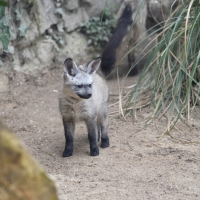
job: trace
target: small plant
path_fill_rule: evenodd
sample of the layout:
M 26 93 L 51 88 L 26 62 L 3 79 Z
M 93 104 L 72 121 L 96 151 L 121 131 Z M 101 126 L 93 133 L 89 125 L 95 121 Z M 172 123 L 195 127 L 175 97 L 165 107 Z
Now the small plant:
M 0 0 L 0 40 L 3 46 L 3 49 L 6 50 L 8 49 L 9 40 L 10 34 L 9 32 L 10 20 L 8 16 L 8 15 L 5 14 L 7 3 L 2 0 Z
M 88 21 L 82 24 L 80 28 L 80 31 L 88 36 L 88 43 L 89 45 L 93 45 L 98 48 L 98 47 L 100 48 L 106 45 L 109 40 L 109 38 L 112 34 L 114 30 L 115 26 L 115 20 L 114 16 L 113 16 L 110 8 L 106 7 L 105 7 L 101 17 L 93 17 Z

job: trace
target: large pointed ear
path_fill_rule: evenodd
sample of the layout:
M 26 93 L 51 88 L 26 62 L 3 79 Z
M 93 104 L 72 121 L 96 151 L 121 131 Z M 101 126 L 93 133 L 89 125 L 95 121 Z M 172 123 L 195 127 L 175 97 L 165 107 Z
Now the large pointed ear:
M 70 75 L 70 76 L 74 76 L 72 77 L 76 76 L 77 72 L 78 74 L 78 68 L 76 64 L 71 58 L 67 58 L 64 63 L 64 72 Z
M 87 66 L 87 73 L 92 74 L 96 72 L 99 67 L 101 63 L 101 57 L 99 57 L 89 62 Z

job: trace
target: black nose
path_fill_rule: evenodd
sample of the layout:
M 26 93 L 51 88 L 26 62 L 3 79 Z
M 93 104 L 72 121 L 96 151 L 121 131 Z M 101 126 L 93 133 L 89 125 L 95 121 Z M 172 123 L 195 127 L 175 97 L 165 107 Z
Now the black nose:
M 88 99 L 93 95 L 91 94 L 87 94 L 83 95 L 79 95 L 81 98 Z
M 87 98 L 90 98 L 92 95 L 93 94 L 87 94 Z

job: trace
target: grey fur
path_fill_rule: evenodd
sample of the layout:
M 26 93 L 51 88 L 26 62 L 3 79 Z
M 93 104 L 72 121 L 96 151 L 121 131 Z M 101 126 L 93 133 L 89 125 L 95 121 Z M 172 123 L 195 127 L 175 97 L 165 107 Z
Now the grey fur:
M 74 61 L 70 58 L 65 60 L 64 67 L 64 75 L 63 73 L 64 83 L 59 98 L 60 111 L 63 118 L 63 123 L 65 132 L 65 136 L 66 140 L 65 149 L 63 153 L 63 157 L 67 157 L 72 155 L 73 151 L 73 138 L 75 126 L 75 122 L 80 120 L 85 121 L 88 131 L 88 137 L 90 144 L 90 155 L 95 156 L 99 155 L 99 150 L 97 142 L 100 138 L 100 132 L 101 134 L 101 147 L 104 148 L 109 146 L 109 139 L 107 134 L 108 124 L 108 88 L 106 83 L 104 79 L 97 74 L 96 71 L 100 65 L 102 59 L 98 58 L 78 67 Z

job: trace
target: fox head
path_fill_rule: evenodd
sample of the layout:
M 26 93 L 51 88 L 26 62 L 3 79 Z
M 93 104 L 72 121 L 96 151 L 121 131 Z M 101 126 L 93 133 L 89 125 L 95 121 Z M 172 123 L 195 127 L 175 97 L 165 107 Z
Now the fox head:
M 100 65 L 101 61 L 101 59 L 100 57 L 90 61 L 89 63 L 86 63 L 77 67 L 76 63 L 70 58 L 66 59 L 64 63 L 64 83 L 71 91 L 72 92 L 81 98 L 87 99 L 91 97 L 92 95 L 93 73 L 94 74 L 95 73 Z

